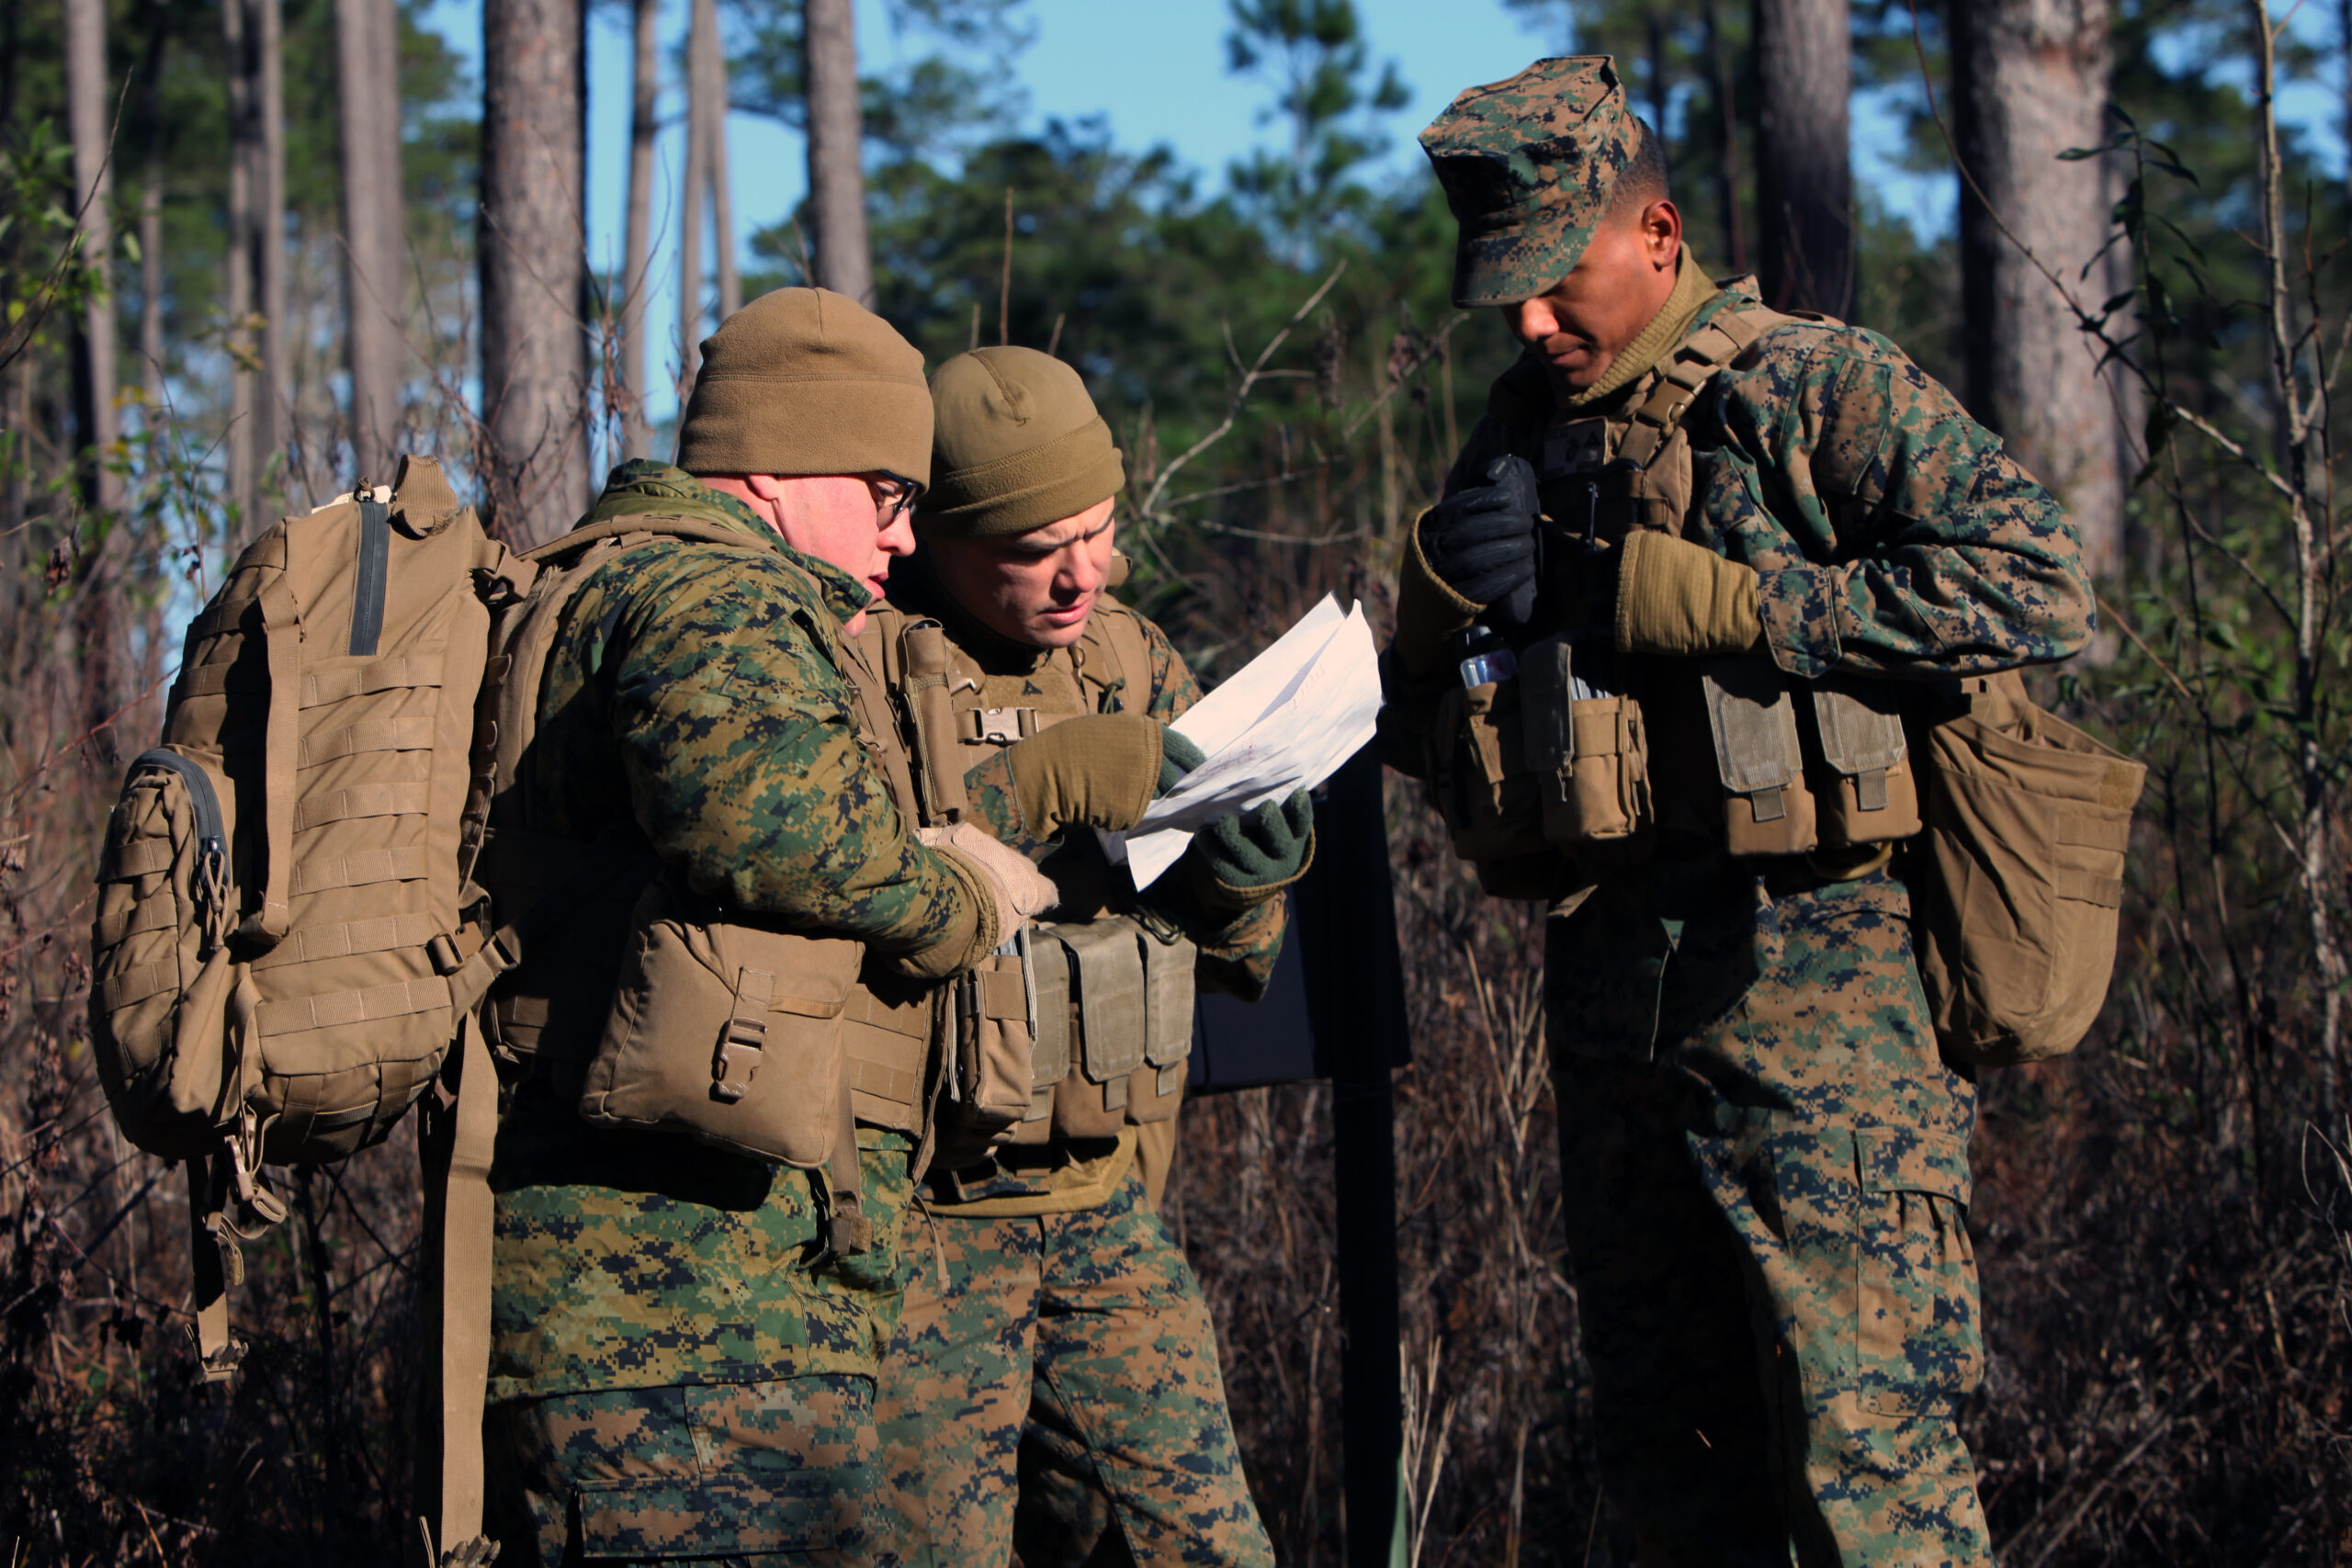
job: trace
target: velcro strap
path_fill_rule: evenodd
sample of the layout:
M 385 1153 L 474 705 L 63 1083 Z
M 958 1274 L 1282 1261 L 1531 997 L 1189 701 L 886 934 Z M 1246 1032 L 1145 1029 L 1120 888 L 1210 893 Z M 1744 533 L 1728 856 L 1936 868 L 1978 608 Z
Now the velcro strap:
M 175 958 L 140 966 L 105 978 L 96 986 L 97 1005 L 100 1010 L 108 1012 L 178 987 L 180 984 L 180 968 Z
M 317 1029 L 344 1028 L 370 1021 L 447 1009 L 450 999 L 447 981 L 437 974 L 390 985 L 316 996 L 278 999 L 261 1003 L 254 1015 L 265 1036 L 281 1036 Z
M 165 839 L 144 839 L 123 846 L 113 857 L 111 870 L 103 871 L 101 880 L 111 881 L 127 880 L 171 869 L 175 856 L 175 847 Z
M 304 674 L 300 683 L 300 707 L 309 708 L 362 694 L 399 689 L 438 688 L 442 683 L 444 660 L 441 649 L 424 649 L 406 655 L 369 660 L 363 663 Z
M 977 971 L 973 976 L 978 991 L 981 1016 L 993 1021 L 1026 1020 L 1028 1014 L 1027 988 L 1016 965 L 1011 969 Z
M 2079 901 L 2108 908 L 2120 908 L 2123 886 L 2120 878 L 2105 876 L 2073 868 L 2060 868 L 2057 876 L 2057 892 L 2062 899 Z
M 430 784 L 425 782 L 361 785 L 305 799 L 295 814 L 294 830 L 306 830 L 339 821 L 403 815 L 424 815 L 430 808 Z
M 217 603 L 198 615 L 190 623 L 184 637 L 191 644 L 210 637 L 227 627 L 239 626 L 256 607 L 257 600 L 251 596 Z M 257 632 L 257 626 L 250 629 Z
M 932 1034 L 933 1007 L 929 998 L 897 1006 L 890 1005 L 863 985 L 854 987 L 839 1015 L 848 1023 L 862 1025 L 909 1040 L 924 1043 L 925 1049 Z
M 306 768 L 355 754 L 429 750 L 433 746 L 436 719 L 431 715 L 376 720 L 304 738 L 300 747 L 299 765 Z
M 426 846 L 411 846 L 393 849 L 363 851 L 341 857 L 306 858 L 292 868 L 289 891 L 292 896 L 380 883 L 424 880 L 429 875 L 430 852 Z
M 2132 823 L 2127 819 L 2108 819 L 2064 814 L 2058 818 L 2055 834 L 2058 844 L 2088 847 L 2120 853 L 2129 852 Z
M 435 922 L 429 913 L 411 912 L 318 927 L 294 929 L 278 945 L 254 961 L 254 969 L 262 970 L 291 963 L 312 962 L 401 949 L 421 948 L 437 933 Z
M 1573 713 L 1574 760 L 1621 755 L 1630 749 L 1630 727 L 1626 720 L 1625 705 L 1620 702 Z

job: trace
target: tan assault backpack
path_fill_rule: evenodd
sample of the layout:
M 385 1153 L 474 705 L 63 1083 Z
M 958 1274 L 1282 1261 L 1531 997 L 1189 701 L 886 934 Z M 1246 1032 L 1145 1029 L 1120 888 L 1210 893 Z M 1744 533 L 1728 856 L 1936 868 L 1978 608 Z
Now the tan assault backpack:
M 493 612 L 527 584 L 530 570 L 487 536 L 431 458 L 405 457 L 390 490 L 360 484 L 354 495 L 274 525 L 249 547 L 188 630 L 160 746 L 134 759 L 100 854 L 91 1000 L 93 1050 L 115 1117 L 134 1145 L 187 1165 L 198 1344 L 208 1381 L 230 1377 L 245 1350 L 231 1335 L 226 1291 L 243 1276 L 237 1241 L 254 1239 L 287 1213 L 260 1168 L 338 1160 L 379 1142 L 432 1089 L 424 1133 L 434 1271 L 458 1296 L 435 1302 L 443 1399 L 467 1417 L 448 1427 L 440 1501 L 444 1542 L 480 1534 L 479 1416 L 486 1371 L 491 1224 L 486 1179 L 495 1125 L 495 1080 L 473 1010 L 503 963 L 481 940 L 482 897 L 469 877 L 486 796 L 487 753 L 475 725 Z

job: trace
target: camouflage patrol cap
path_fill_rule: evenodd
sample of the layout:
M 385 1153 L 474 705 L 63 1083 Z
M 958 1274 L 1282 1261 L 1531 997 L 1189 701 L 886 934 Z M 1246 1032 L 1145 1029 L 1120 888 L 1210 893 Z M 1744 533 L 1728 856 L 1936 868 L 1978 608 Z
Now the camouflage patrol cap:
M 1635 126 L 1611 56 L 1545 58 L 1507 81 L 1466 89 L 1419 137 L 1459 226 L 1453 298 L 1460 307 L 1511 304 L 1538 295 L 1572 271 L 1608 207 L 1618 175 L 1634 156 Z

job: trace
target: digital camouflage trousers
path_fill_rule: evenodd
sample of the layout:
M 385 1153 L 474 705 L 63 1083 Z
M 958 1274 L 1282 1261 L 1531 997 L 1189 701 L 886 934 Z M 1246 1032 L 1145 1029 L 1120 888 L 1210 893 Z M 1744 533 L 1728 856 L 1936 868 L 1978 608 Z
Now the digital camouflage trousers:
M 500 1568 L 557 1568 L 558 1564 L 665 1562 L 683 1559 L 750 1568 L 833 1568 L 884 1560 L 871 1533 L 877 1487 L 872 1380 L 856 1374 L 814 1374 L 764 1382 L 614 1390 L 508 1402 L 490 1408 L 485 1433 L 492 1536 L 501 1543 Z
M 904 1306 L 878 1392 L 883 1483 L 895 1517 L 893 1546 L 910 1562 L 927 1546 L 944 1565 L 1002 1568 L 1016 1545 L 1025 1568 L 1204 1565 L 1270 1568 L 1273 1555 L 1248 1489 L 1228 1414 L 1211 1321 L 1196 1280 L 1130 1172 L 1107 1202 L 1091 1211 L 1015 1219 L 956 1218 L 935 1210 L 936 1253 L 910 1217 L 904 1256 Z
M 1890 875 L 1776 893 L 1770 882 L 1714 860 L 1609 884 L 1549 933 L 1546 986 L 1559 1104 L 1568 1236 L 1608 1500 L 1632 1521 L 1645 1565 L 1990 1565 L 1989 1541 L 1955 1407 L 1978 1383 L 1982 1362 L 1976 1274 L 1965 1224 L 1975 1086 L 1940 1060 L 1909 947 L 1907 893 Z

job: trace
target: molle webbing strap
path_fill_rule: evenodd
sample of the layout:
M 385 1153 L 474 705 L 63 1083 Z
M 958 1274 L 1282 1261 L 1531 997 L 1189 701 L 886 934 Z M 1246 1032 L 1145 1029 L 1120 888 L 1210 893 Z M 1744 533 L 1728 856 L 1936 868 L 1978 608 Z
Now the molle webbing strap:
M 833 1253 L 846 1258 L 872 1251 L 875 1235 L 874 1222 L 865 1213 L 855 1121 L 848 1090 L 841 1095 L 839 1129 L 826 1175 L 831 1209 L 828 1228 L 828 1245 Z
M 1707 383 L 1767 330 L 1787 318 L 1769 310 L 1724 311 L 1690 334 L 1667 362 L 1654 389 L 1634 414 L 1633 423 L 1619 446 L 1619 456 L 1645 469 L 1665 446 Z
M 463 1551 L 482 1536 L 484 1463 L 481 1439 L 491 1338 L 493 1206 L 488 1181 L 497 1124 L 497 1081 L 477 1017 L 466 1014 L 456 1052 L 457 1080 L 454 1103 L 445 1111 L 427 1156 L 447 1154 L 428 1164 L 428 1245 L 434 1249 L 438 1292 L 438 1464 L 435 1526 L 429 1544 L 438 1549 L 434 1562 Z
M 201 1375 L 206 1382 L 228 1381 L 237 1370 L 247 1347 L 232 1336 L 227 1297 L 228 1283 L 222 1249 L 228 1244 L 216 1229 L 220 1205 L 215 1189 L 212 1155 L 188 1158 L 185 1163 L 188 1189 L 189 1249 L 194 1276 L 193 1307 Z

